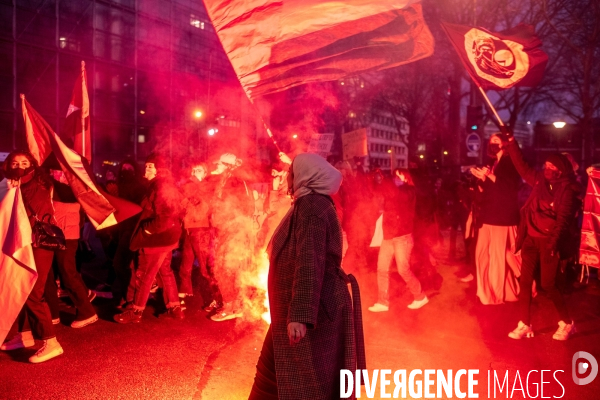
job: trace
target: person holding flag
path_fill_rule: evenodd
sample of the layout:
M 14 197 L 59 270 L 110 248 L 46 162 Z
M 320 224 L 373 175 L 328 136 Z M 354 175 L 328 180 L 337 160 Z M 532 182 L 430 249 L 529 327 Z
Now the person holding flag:
M 522 251 L 522 268 L 520 282 L 521 290 L 519 294 L 518 311 L 519 322 L 517 326 L 508 336 L 513 339 L 530 338 L 534 336 L 530 315 L 530 307 L 532 296 L 532 286 L 535 273 L 539 271 L 541 278 L 541 286 L 548 298 L 552 301 L 559 316 L 558 328 L 552 339 L 565 341 L 576 332 L 574 323 L 571 319 L 563 294 L 566 282 L 566 265 L 577 258 L 579 231 L 577 224 L 576 215 L 581 206 L 579 195 L 582 189 L 576 181 L 572 165 L 564 155 L 557 153 L 549 155 L 545 162 L 543 171 L 537 171 L 526 163 L 519 147 L 511 133 L 505 133 L 503 147 L 509 155 L 516 169 L 524 180 L 532 187 L 532 191 L 521 211 L 521 220 L 516 239 L 516 251 Z
M 46 249 L 33 247 L 33 255 L 38 276 L 17 320 L 18 332 L 14 337 L 0 346 L 0 349 L 5 351 L 31 347 L 35 345 L 35 338 L 42 340 L 45 344 L 28 360 L 33 363 L 42 363 L 63 354 L 63 349 L 56 338 L 49 309 L 44 298 L 44 292 L 47 278 L 51 269 L 54 253 Z M 32 227 L 37 219 L 54 221 L 54 210 L 51 197 L 52 183 L 49 178 L 39 166 L 33 155 L 27 151 L 13 151 L 8 156 L 4 164 L 4 172 L 9 181 L 9 187 L 20 187 L 29 221 Z

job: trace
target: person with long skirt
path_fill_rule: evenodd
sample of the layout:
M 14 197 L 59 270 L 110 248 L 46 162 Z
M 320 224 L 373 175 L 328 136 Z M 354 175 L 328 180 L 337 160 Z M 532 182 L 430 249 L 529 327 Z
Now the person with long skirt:
M 356 280 L 341 269 L 342 249 L 342 231 L 331 196 L 338 191 L 342 179 L 341 174 L 324 159 L 314 154 L 299 154 L 293 161 L 287 180 L 295 201 L 276 230 L 269 244 L 270 264 L 268 284 L 271 324 L 266 336 L 257 366 L 255 381 L 250 395 L 249 400 L 290 399 L 339 399 L 341 369 L 353 370 L 366 368 L 360 308 L 360 297 Z M 352 299 L 346 285 L 349 281 L 352 285 Z
M 501 304 L 518 300 L 519 286 L 517 279 L 521 273 L 521 254 L 515 254 L 517 227 L 520 218 L 518 200 L 518 195 L 521 179 L 510 157 L 502 148 L 501 137 L 497 134 L 493 134 L 488 144 L 488 154 L 493 161 L 492 167 L 475 168 L 471 169 L 472 174 L 478 178 L 481 195 L 479 218 L 479 228 L 476 246 L 477 295 L 483 305 Z

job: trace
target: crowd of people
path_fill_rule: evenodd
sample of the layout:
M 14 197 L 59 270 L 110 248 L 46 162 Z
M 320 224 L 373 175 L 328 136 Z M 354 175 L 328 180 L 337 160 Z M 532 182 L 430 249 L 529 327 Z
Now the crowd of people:
M 516 301 L 519 305 L 519 321 L 510 338 L 533 337 L 529 305 L 540 289 L 551 298 L 560 318 L 554 339 L 565 340 L 576 331 L 562 294 L 566 281 L 566 269 L 577 262 L 578 218 L 581 213 L 582 188 L 574 176 L 578 166 L 565 155 L 552 154 L 540 172 L 528 165 L 512 136 L 500 133 L 493 135 L 487 147 L 491 162 L 486 166 L 472 169 L 460 180 L 449 185 L 418 168 L 398 168 L 387 174 L 375 167 L 367 172 L 360 160 L 331 162 L 343 178 L 337 193 L 329 193 L 341 228 L 343 270 L 360 275 L 367 270 L 367 247 L 377 247 L 377 302 L 367 309 L 375 314 L 390 310 L 390 270 L 393 260 L 413 299 L 406 307 L 415 310 L 428 304 L 427 290 L 439 290 L 443 282 L 432 250 L 440 245 L 442 227 L 450 230 L 450 258 L 457 257 L 456 242 L 460 234 L 465 238 L 466 269 L 460 280 L 464 282 L 476 281 L 478 299 L 485 305 Z M 228 152 L 210 167 L 203 159 L 190 162 L 183 178 L 173 175 L 166 160 L 157 153 L 146 158 L 143 173 L 134 159 L 124 159 L 115 171 L 105 171 L 104 187 L 105 191 L 142 207 L 140 215 L 96 232 L 109 263 L 108 285 L 119 312 L 113 316 L 116 323 L 140 323 L 151 293 L 161 288 L 163 312 L 174 319 L 183 319 L 190 302 L 202 307 L 216 323 L 243 316 L 246 302 L 256 289 L 242 283 L 243 274 L 252 273 L 260 252 L 265 250 L 292 203 L 288 188 L 291 160 L 282 153 L 272 168 L 268 188 L 243 174 L 242 160 Z M 82 328 L 99 320 L 92 302 L 96 293 L 87 288 L 80 274 L 81 259 L 91 248 L 86 240 L 91 227 L 60 169 L 42 168 L 28 151 L 14 151 L 7 157 L 2 170 L 10 186 L 20 186 L 30 223 L 43 218 L 62 228 L 66 239 L 66 249 L 53 252 L 40 248 L 32 249 L 39 276 L 16 322 L 16 334 L 0 346 L 2 351 L 34 346 L 34 338 L 44 340 L 44 346 L 29 359 L 34 363 L 46 361 L 63 353 L 52 326 L 60 322 L 56 278 L 60 277 L 60 289 L 69 296 L 78 312 L 70 327 Z M 194 267 L 200 269 L 200 288 L 196 288 L 191 278 Z M 523 181 L 532 187 L 528 199 L 522 204 Z

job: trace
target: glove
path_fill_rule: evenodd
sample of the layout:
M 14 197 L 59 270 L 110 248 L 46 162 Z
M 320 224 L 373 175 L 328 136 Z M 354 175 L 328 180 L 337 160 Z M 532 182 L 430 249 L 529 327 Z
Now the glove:
M 514 136 L 511 128 L 505 125 L 501 125 L 500 128 L 501 133 L 499 136 L 503 143 L 507 143 L 514 140 Z

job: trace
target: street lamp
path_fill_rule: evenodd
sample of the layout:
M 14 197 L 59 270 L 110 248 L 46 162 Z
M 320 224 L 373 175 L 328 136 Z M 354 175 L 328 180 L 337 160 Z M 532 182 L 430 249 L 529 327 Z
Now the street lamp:
M 558 122 L 553 122 L 553 126 L 558 129 L 561 129 L 565 127 L 566 126 L 566 122 L 560 121 L 556 121 Z
M 448 155 L 448 151 L 443 151 L 443 155 Z
M 194 117 L 198 119 L 202 117 L 203 114 L 202 113 L 200 110 L 196 110 L 194 113 Z
M 298 135 L 297 134 L 293 134 L 292 137 L 293 139 L 297 139 Z

